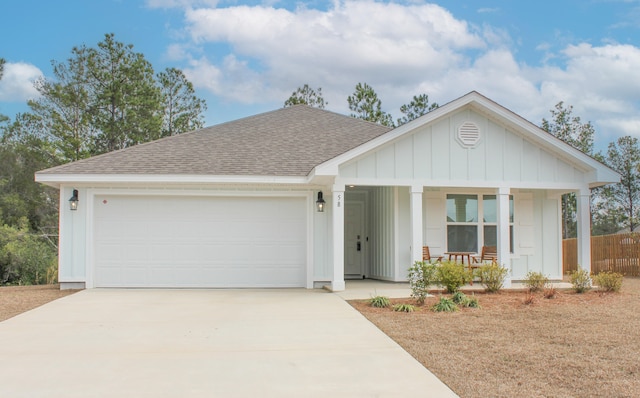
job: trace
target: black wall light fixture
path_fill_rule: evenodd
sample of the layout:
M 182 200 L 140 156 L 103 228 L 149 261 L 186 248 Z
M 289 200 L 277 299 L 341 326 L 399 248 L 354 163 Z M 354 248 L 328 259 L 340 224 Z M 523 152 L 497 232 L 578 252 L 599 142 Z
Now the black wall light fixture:
M 322 191 L 319 191 L 317 197 L 316 204 L 317 212 L 324 212 L 325 203 L 326 203 L 324 199 L 323 200 L 323 195 Z
M 78 206 L 79 199 L 78 196 L 78 190 L 74 188 L 72 197 L 69 200 L 70 206 L 70 210 L 74 211 L 77 210 Z

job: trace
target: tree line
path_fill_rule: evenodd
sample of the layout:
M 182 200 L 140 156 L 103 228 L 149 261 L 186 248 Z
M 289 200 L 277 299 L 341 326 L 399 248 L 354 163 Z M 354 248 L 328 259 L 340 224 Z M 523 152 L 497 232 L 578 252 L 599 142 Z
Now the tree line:
M 91 47 L 84 45 L 72 48 L 70 57 L 62 62 L 52 61 L 53 77 L 38 79 L 34 85 L 40 95 L 37 99 L 28 101 L 29 112 L 17 114 L 13 120 L 0 114 L 0 284 L 38 284 L 56 279 L 58 191 L 34 182 L 34 173 L 39 170 L 203 127 L 206 102 L 195 95 L 194 87 L 181 70 L 169 68 L 156 73 L 148 60 L 131 45 L 117 41 L 114 34 L 106 34 L 102 41 Z M 0 58 L 0 80 L 4 71 L 5 60 Z
M 594 145 L 595 129 L 590 122 L 583 123 L 579 116 L 573 116 L 573 107 L 561 101 L 550 111 L 551 119 L 542 118 L 540 128 L 613 169 L 621 174 L 621 182 L 591 190 L 591 227 L 592 235 L 600 235 L 611 234 L 625 230 L 633 232 L 640 222 L 640 146 L 636 137 L 624 136 L 609 144 L 605 152 L 595 151 Z M 354 92 L 346 98 L 352 117 L 391 127 L 396 127 L 409 122 L 439 107 L 435 102 L 430 104 L 428 94 L 415 95 L 410 102 L 401 106 L 399 111 L 404 115 L 394 122 L 392 115 L 382 110 L 382 103 L 374 89 L 366 83 L 357 83 Z M 570 193 L 562 196 L 562 216 L 563 238 L 577 237 L 577 203 L 575 194 Z M 285 107 L 300 104 L 323 108 L 325 104 L 321 88 L 315 90 L 306 84 L 294 91 L 284 104 Z

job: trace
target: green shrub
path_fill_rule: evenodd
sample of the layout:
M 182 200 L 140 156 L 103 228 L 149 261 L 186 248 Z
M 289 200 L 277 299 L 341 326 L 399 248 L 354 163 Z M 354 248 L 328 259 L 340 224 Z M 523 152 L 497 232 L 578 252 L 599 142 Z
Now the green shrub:
M 470 297 L 459 291 L 452 295 L 452 301 L 457 305 L 461 307 L 474 308 L 480 308 L 480 306 L 477 297 Z
M 31 285 L 47 283 L 49 277 L 48 270 L 57 266 L 56 251 L 54 247 L 35 234 L 30 233 L 27 226 L 21 226 L 17 228 L 5 225 L 0 227 L 0 284 L 19 285 Z
M 471 308 L 481 308 L 478 300 L 476 297 L 467 297 L 465 301 L 463 303 L 459 304 L 464 307 Z
M 472 280 L 472 274 L 467 270 L 463 264 L 448 261 L 444 261 L 436 268 L 437 272 L 438 284 L 444 287 L 448 293 L 454 293 L 458 291 L 460 287 L 468 283 Z
M 453 294 L 451 298 L 454 303 L 459 304 L 460 304 L 466 301 L 467 299 L 467 297 L 463 292 L 459 291 Z
M 386 308 L 390 306 L 390 301 L 388 297 L 382 296 L 374 296 L 376 297 L 372 297 L 369 301 L 369 303 L 372 307 L 381 308 Z
M 591 289 L 592 285 L 592 281 L 590 277 L 589 272 L 581 268 L 577 268 L 579 269 L 575 271 L 570 274 L 570 283 L 572 284 L 573 288 L 576 293 L 582 293 L 587 291 Z
M 439 301 L 431 307 L 434 312 L 454 312 L 458 310 L 458 306 L 455 304 L 453 300 L 445 297 L 440 297 Z
M 409 269 L 408 278 L 411 291 L 411 297 L 415 298 L 419 304 L 423 304 L 428 294 L 428 287 L 437 284 L 437 278 L 436 265 L 417 261 Z
M 416 309 L 415 308 L 413 305 L 409 304 L 397 304 L 393 306 L 393 310 L 397 312 L 412 312 Z
M 476 274 L 480 279 L 481 283 L 485 286 L 485 290 L 488 292 L 497 292 L 502 288 L 503 284 L 508 272 L 508 269 L 494 263 L 483 265 L 476 270 Z
M 618 292 L 621 288 L 623 281 L 623 276 L 622 274 L 609 271 L 601 272 L 593 277 L 594 282 L 598 285 L 599 289 L 605 292 Z
M 524 281 L 525 286 L 527 286 L 530 292 L 536 292 L 542 290 L 549 281 L 546 276 L 539 272 L 533 272 L 531 271 L 526 274 Z

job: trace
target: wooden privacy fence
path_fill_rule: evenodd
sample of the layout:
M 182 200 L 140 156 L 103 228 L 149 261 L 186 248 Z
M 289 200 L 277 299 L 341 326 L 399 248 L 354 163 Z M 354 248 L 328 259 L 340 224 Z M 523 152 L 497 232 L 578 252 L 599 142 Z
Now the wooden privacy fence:
M 597 236 L 591 236 L 591 271 L 596 274 L 603 271 L 612 271 L 620 273 L 627 276 L 640 276 L 640 234 L 636 233 L 629 233 L 627 234 L 620 234 Z M 563 240 L 563 270 L 565 274 L 577 270 L 578 265 L 577 260 L 577 238 Z

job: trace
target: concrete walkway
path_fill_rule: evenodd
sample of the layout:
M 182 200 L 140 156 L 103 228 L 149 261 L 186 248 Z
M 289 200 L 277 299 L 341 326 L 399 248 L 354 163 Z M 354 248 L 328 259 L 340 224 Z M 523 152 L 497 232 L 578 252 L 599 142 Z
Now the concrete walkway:
M 320 290 L 188 290 L 94 289 L 79 292 L 0 323 L 0 397 L 339 397 L 456 397 L 453 392 L 406 352 L 356 311 L 340 295 Z M 371 297 L 364 288 L 358 298 Z

